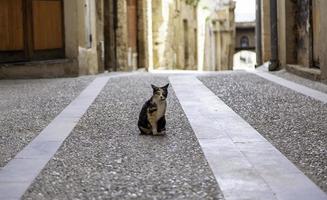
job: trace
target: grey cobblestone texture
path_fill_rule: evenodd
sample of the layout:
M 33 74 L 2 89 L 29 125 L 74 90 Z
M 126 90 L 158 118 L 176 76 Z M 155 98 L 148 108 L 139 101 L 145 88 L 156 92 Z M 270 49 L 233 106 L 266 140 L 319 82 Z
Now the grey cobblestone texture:
M 40 132 L 81 92 L 94 78 L 91 76 L 86 77 L 59 79 L 24 80 L 0 80 L 0 137 L 0 168 L 4 166 L 11 159 Z

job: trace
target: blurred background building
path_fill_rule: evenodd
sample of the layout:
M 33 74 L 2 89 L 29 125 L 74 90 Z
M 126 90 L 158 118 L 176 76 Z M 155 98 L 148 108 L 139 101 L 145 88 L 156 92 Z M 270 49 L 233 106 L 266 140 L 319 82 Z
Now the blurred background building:
M 204 58 L 203 69 L 212 71 L 231 70 L 233 69 L 233 57 L 235 50 L 235 40 L 234 42 L 235 34 L 235 16 L 234 12 L 235 8 L 235 2 L 231 1 L 217 1 L 216 7 L 213 11 L 207 18 L 205 22 L 205 28 L 204 51 Z

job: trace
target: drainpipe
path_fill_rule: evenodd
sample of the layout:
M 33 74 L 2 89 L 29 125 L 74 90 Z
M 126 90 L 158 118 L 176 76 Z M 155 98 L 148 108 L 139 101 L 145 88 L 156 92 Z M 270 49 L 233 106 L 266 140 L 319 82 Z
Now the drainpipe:
M 256 38 L 256 58 L 257 62 L 256 66 L 258 67 L 258 66 L 262 65 L 262 31 L 261 14 L 261 0 L 256 0 L 256 26 L 255 30 Z
M 271 58 L 269 67 L 269 71 L 274 71 L 278 69 L 279 68 L 278 51 L 278 40 L 277 13 L 277 0 L 270 0 L 270 16 L 271 36 Z

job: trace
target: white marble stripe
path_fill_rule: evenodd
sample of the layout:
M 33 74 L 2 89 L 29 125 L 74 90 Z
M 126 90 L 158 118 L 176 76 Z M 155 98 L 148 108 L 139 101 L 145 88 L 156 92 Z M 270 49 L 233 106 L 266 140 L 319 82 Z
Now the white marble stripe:
M 226 200 L 241 200 L 245 199 L 268 200 L 327 200 L 326 194 L 322 191 L 273 146 L 253 128 L 206 87 L 194 76 L 187 76 L 172 76 L 169 78 L 175 92 L 198 139 L 205 156 L 224 195 Z
M 327 94 L 310 88 L 300 84 L 287 80 L 272 74 L 266 72 L 260 71 L 247 71 L 253 73 L 267 80 L 271 81 L 280 85 L 288 88 L 305 95 L 311 97 L 324 103 L 325 105 L 327 102 Z
M 108 76 L 102 76 L 104 77 L 99 77 L 89 84 L 87 88 L 58 115 L 36 138 L 21 151 L 5 166 L 0 171 L 0 199 L 6 200 L 11 199 L 20 199 L 33 181 L 56 152 L 58 150 L 62 143 L 69 135 L 80 119 L 90 106 L 106 84 L 110 77 Z

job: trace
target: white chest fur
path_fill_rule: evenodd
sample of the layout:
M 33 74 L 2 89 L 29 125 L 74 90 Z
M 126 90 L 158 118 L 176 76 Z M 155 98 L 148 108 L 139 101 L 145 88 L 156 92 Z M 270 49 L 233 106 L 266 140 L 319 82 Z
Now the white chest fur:
M 157 103 L 157 113 L 156 120 L 158 120 L 165 115 L 166 109 L 167 104 L 166 101 L 161 101 Z

